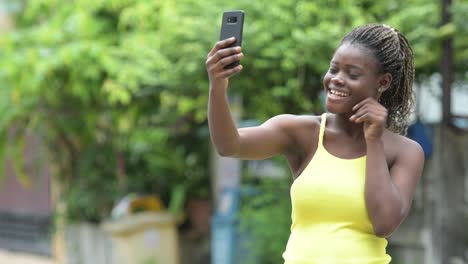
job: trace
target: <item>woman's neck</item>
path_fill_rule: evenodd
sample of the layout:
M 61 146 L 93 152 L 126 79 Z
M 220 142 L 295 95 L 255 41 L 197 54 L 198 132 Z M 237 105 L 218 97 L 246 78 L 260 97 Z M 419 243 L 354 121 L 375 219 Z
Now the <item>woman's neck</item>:
M 363 123 L 355 123 L 349 120 L 352 114 L 333 114 L 334 119 L 333 117 L 332 121 L 335 128 L 340 132 L 345 134 L 345 135 L 357 140 L 364 138 L 363 127 Z

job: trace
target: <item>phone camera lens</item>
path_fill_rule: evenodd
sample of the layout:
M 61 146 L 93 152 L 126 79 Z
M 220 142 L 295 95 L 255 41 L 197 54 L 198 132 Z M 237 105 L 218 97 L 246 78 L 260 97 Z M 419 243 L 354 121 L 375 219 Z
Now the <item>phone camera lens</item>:
M 237 17 L 228 17 L 227 20 L 228 23 L 236 23 L 237 21 Z

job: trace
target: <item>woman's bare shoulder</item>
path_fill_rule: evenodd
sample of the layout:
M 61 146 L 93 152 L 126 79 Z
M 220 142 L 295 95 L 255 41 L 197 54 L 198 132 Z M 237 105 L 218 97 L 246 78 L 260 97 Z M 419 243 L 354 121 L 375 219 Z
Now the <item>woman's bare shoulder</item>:
M 402 147 L 404 146 L 413 150 L 417 149 L 421 146 L 417 142 L 409 138 L 404 135 L 400 134 L 387 130 L 386 131 L 387 140 L 391 142 L 398 147 Z
M 320 116 L 308 115 L 281 114 L 271 118 L 265 122 L 261 126 L 266 128 L 283 131 L 284 132 L 291 137 L 295 139 L 295 141 L 303 141 L 297 138 L 299 137 L 302 138 L 305 134 L 310 135 L 320 128 Z
M 319 127 L 320 125 L 321 118 L 320 116 L 308 115 L 302 115 L 284 114 L 280 114 L 269 119 L 267 122 L 273 122 L 285 127 L 286 128 L 292 128 L 296 129 L 302 127 Z
M 389 144 L 385 144 L 391 151 L 395 160 L 397 158 L 404 159 L 410 157 L 420 156 L 423 155 L 423 151 L 421 145 L 415 141 L 403 135 L 389 131 L 387 129 L 386 136 L 386 142 Z

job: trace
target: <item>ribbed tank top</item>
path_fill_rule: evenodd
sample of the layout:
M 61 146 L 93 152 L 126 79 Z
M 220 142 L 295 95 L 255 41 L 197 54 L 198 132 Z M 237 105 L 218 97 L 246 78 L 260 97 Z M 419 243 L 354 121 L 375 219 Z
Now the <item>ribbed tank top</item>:
M 376 236 L 366 210 L 365 199 L 365 182 L 366 156 L 353 159 L 344 159 L 336 157 L 329 153 L 323 145 L 326 123 L 326 113 L 322 114 L 317 150 L 312 159 L 301 174 L 293 183 L 291 187 L 292 215 L 291 233 L 283 257 L 286 264 L 348 264 L 353 263 L 358 264 L 390 264 L 391 257 L 386 254 L 387 239 Z

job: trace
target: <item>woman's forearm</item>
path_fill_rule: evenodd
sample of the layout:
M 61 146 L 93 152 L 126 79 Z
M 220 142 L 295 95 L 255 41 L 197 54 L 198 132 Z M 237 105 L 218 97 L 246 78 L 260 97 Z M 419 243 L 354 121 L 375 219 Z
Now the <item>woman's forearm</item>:
M 231 113 L 227 96 L 227 83 L 218 83 L 210 82 L 209 100 L 208 107 L 208 122 L 211 138 L 218 153 L 223 156 L 235 156 L 239 149 L 239 134 Z
M 376 235 L 383 237 L 390 235 L 402 221 L 404 212 L 404 200 L 395 184 L 392 182 L 384 151 L 383 142 L 379 139 L 367 141 L 367 163 L 366 170 L 365 193 L 365 199 L 369 217 L 373 225 Z
M 232 63 L 238 62 L 242 59 L 243 55 L 239 46 L 234 47 L 230 47 L 235 41 L 235 37 L 218 41 L 209 53 L 205 63 L 210 83 L 209 91 L 208 114 L 208 122 L 211 138 L 218 153 L 224 156 L 233 156 L 237 154 L 240 148 L 239 139 L 239 134 L 231 114 L 227 97 L 227 93 L 229 78 L 239 73 L 243 69 L 240 64 L 233 68 L 225 68 Z

